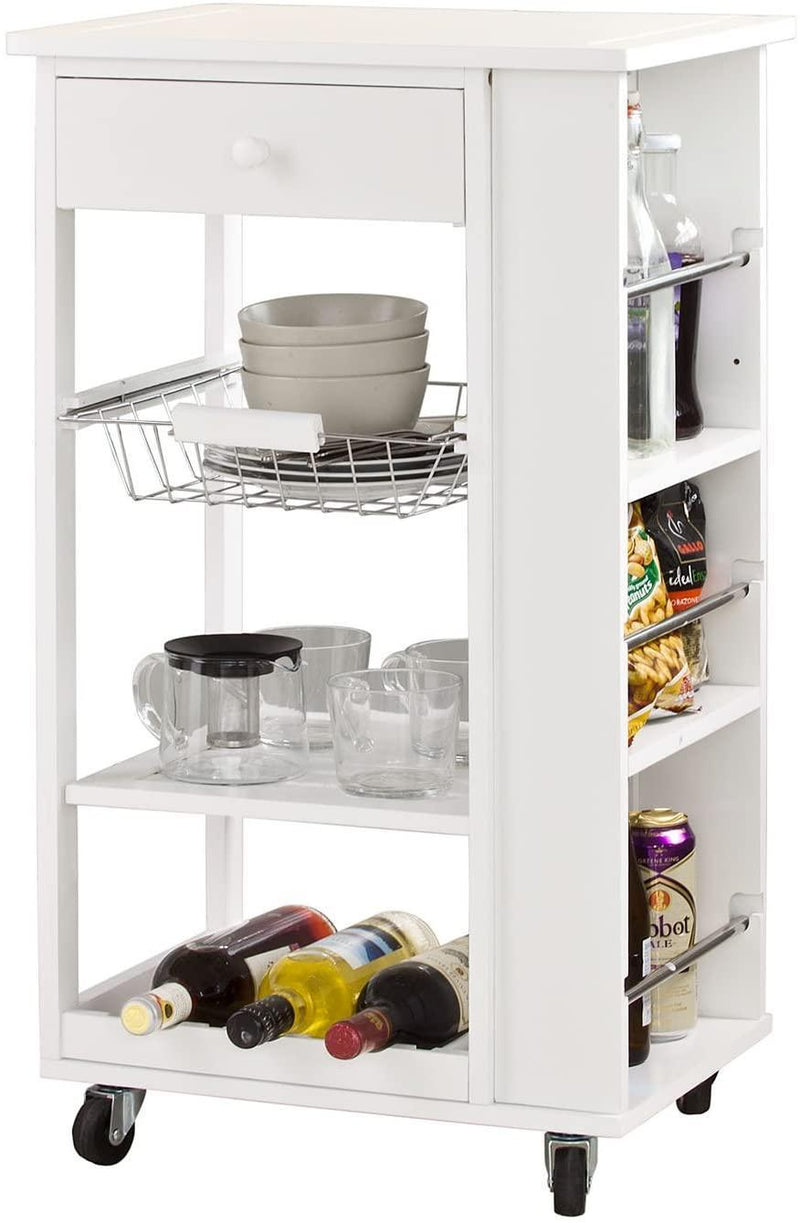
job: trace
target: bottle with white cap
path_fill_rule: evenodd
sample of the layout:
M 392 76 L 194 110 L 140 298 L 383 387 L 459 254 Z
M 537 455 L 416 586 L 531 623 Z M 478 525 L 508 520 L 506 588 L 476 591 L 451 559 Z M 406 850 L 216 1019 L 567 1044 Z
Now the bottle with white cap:
M 646 197 L 649 209 L 663 240 L 673 269 L 701 262 L 704 256 L 702 240 L 698 226 L 681 205 L 677 185 L 677 162 L 682 143 L 680 135 L 647 133 L 643 142 Z M 676 370 L 676 437 L 681 441 L 698 435 L 703 429 L 703 413 L 696 386 L 695 367 L 702 282 L 698 280 L 676 288 L 674 292 Z
M 125 1030 L 136 1036 L 148 1035 L 188 1020 L 219 1027 L 238 1009 L 254 1001 L 262 978 L 278 960 L 292 951 L 332 934 L 336 929 L 324 915 L 309 907 L 288 905 L 280 907 L 219 932 L 201 936 L 177 947 L 164 957 L 154 972 L 150 990 L 129 999 L 122 1008 L 120 1017 Z

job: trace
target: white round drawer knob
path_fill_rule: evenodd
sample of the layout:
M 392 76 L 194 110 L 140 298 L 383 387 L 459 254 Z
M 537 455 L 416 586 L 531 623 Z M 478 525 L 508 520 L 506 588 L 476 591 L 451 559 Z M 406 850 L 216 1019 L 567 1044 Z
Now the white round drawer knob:
M 266 141 L 253 137 L 239 137 L 234 141 L 231 152 L 232 159 L 235 165 L 243 169 L 247 169 L 257 167 L 267 161 L 270 155 L 270 147 Z

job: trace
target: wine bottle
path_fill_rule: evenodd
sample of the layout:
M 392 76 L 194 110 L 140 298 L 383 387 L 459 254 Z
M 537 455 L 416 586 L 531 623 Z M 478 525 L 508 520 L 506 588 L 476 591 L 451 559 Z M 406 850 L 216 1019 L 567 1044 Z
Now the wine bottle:
M 288 1034 L 301 1034 L 321 1038 L 332 1024 L 353 1014 L 360 994 L 368 979 L 383 968 L 437 946 L 438 941 L 428 925 L 413 915 L 393 911 L 384 912 L 321 940 L 313 946 L 290 953 L 271 967 L 257 992 L 260 1000 L 239 1010 L 228 1019 L 227 1030 L 230 1040 L 239 1047 L 248 1049 Z
M 464 937 L 398 964 L 385 968 L 369 980 L 360 997 L 357 1014 L 332 1026 L 325 1035 L 327 1052 L 338 1059 L 349 1060 L 365 1052 L 378 1051 L 399 1040 L 430 1048 L 445 1044 L 468 1028 L 469 984 L 469 936 Z
M 629 830 L 628 932 L 628 974 L 625 981 L 625 989 L 639 983 L 649 972 L 651 965 L 651 935 L 649 909 L 646 893 L 637 862 L 632 835 Z M 639 1065 L 647 1059 L 650 1049 L 651 1000 L 648 994 L 628 1006 L 629 1048 L 629 1066 Z
M 213 1026 L 223 1026 L 234 1011 L 256 998 L 258 985 L 273 962 L 287 953 L 331 934 L 336 929 L 325 916 L 306 906 L 282 906 L 220 932 L 203 935 L 172 950 L 160 962 L 153 975 L 150 991 L 129 999 L 122 1008 L 120 1018 L 127 1031 L 134 1035 L 147 1035 L 190 1019 Z

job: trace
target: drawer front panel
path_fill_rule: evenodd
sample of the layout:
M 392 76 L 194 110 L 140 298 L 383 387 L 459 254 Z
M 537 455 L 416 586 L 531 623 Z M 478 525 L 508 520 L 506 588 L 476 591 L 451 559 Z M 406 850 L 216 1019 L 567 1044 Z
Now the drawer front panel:
M 57 90 L 57 186 L 59 207 L 400 220 L 464 221 L 463 96 L 461 90 L 85 79 L 61 78 Z

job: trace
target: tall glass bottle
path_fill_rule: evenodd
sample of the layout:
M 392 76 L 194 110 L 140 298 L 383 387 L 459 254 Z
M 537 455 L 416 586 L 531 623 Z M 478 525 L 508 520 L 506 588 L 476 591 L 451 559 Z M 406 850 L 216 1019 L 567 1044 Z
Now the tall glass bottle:
M 651 933 L 649 911 L 646 893 L 637 862 L 632 835 L 629 830 L 628 929 L 628 974 L 625 981 L 626 990 L 639 983 L 651 970 Z M 650 1051 L 650 1034 L 651 1008 L 650 995 L 646 995 L 628 1006 L 629 1032 L 629 1066 L 639 1065 L 647 1059 Z
M 276 963 L 266 975 L 258 991 L 259 1001 L 246 1006 L 231 1016 L 227 1024 L 228 1039 L 241 1048 L 249 1049 L 287 1034 L 300 1034 L 322 1038 L 333 1024 L 353 1014 L 363 987 L 370 978 L 384 968 L 437 946 L 438 940 L 427 924 L 411 914 L 392 911 L 381 913 L 326 938 L 313 946 L 292 953 Z
M 668 449 L 675 444 L 675 369 L 672 291 L 662 291 L 628 299 L 628 428 L 629 452 L 635 456 L 644 456 Z M 645 196 L 641 148 L 633 143 L 628 146 L 627 166 L 628 257 L 625 278 L 626 285 L 670 272 L 670 265 L 666 250 L 648 208 Z
M 677 268 L 703 261 L 703 248 L 699 228 L 681 207 L 677 191 L 677 155 L 681 147 L 680 135 L 647 134 L 644 141 L 645 188 L 648 205 L 665 245 L 671 266 Z M 679 441 L 699 435 L 703 428 L 703 413 L 697 392 L 695 367 L 702 282 L 698 280 L 674 289 L 676 363 L 676 436 Z
M 258 986 L 272 963 L 289 952 L 330 935 L 336 929 L 325 916 L 308 907 L 288 905 L 280 907 L 222 931 L 201 936 L 170 951 L 162 960 L 154 972 L 150 991 L 129 999 L 122 1008 L 120 1018 L 127 1031 L 134 1035 L 147 1035 L 190 1019 L 213 1026 L 223 1026 L 234 1011 L 256 998 Z

